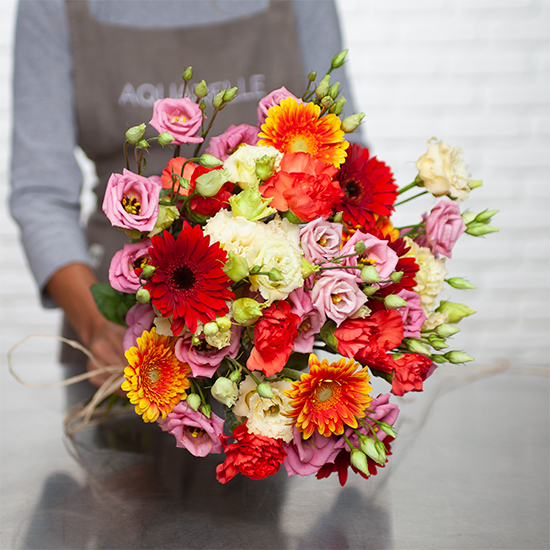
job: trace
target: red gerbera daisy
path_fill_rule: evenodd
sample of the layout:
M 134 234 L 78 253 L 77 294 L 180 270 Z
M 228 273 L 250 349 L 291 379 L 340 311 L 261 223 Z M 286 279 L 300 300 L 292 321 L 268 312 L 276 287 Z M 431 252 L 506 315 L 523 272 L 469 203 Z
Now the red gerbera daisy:
M 382 216 L 390 216 L 393 211 L 393 205 L 397 196 L 397 186 L 394 182 L 393 174 L 388 166 L 384 162 L 378 161 L 376 157 L 370 157 L 369 149 L 354 143 L 349 149 L 345 163 L 342 167 L 337 178 L 345 195 L 341 201 L 335 207 L 335 211 L 343 211 L 344 222 L 352 228 L 365 231 L 374 226 L 376 219 L 375 214 Z
M 210 237 L 203 234 L 199 225 L 192 227 L 185 221 L 183 227 L 176 241 L 168 231 L 152 237 L 152 247 L 148 249 L 152 264 L 156 269 L 151 278 L 143 287 L 150 292 L 152 305 L 165 317 L 173 317 L 172 330 L 175 336 L 180 334 L 186 325 L 193 334 L 196 330 L 198 321 L 206 323 L 226 314 L 228 309 L 225 301 L 234 299 L 234 295 L 229 286 L 230 281 L 222 269 L 227 259 L 226 253 L 218 243 L 210 244 Z

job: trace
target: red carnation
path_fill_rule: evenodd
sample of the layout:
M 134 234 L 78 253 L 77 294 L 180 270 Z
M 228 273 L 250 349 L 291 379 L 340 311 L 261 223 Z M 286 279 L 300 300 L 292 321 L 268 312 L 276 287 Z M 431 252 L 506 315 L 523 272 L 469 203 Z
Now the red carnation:
M 179 335 L 186 325 L 193 334 L 196 330 L 198 321 L 206 323 L 224 315 L 229 311 L 225 300 L 234 300 L 234 294 L 229 287 L 230 280 L 222 270 L 227 258 L 226 252 L 216 243 L 210 245 L 210 237 L 204 235 L 199 225 L 192 227 L 186 221 L 176 241 L 168 231 L 152 237 L 152 245 L 149 249 L 151 264 L 157 269 L 144 287 L 150 292 L 152 305 L 165 317 L 173 317 L 172 328 L 174 335 Z
M 404 354 L 401 358 L 394 360 L 394 364 L 392 384 L 392 392 L 396 395 L 401 396 L 410 391 L 422 391 L 423 387 L 423 382 L 429 375 L 433 365 L 432 359 L 420 354 Z
M 220 435 L 226 456 L 226 460 L 216 468 L 217 479 L 220 483 L 224 484 L 240 473 L 252 479 L 262 479 L 275 474 L 286 457 L 286 452 L 282 446 L 282 441 L 260 435 L 249 433 L 245 423 L 235 428 L 231 437 Z M 227 444 L 228 439 L 235 439 L 235 443 Z
M 291 311 L 291 306 L 285 301 L 277 301 L 264 311 L 254 328 L 254 347 L 247 362 L 247 367 L 251 370 L 258 370 L 264 372 L 267 376 L 271 376 L 281 371 L 289 358 L 295 340 L 298 334 L 298 328 L 302 319 Z
M 345 223 L 352 228 L 365 231 L 373 227 L 376 221 L 375 213 L 380 216 L 390 216 L 393 211 L 393 205 L 397 196 L 397 186 L 394 182 L 393 174 L 390 169 L 384 162 L 378 161 L 376 157 L 370 157 L 369 149 L 355 143 L 349 148 L 346 160 L 337 177 L 345 196 L 335 207 L 335 211 L 343 211 L 343 218 Z

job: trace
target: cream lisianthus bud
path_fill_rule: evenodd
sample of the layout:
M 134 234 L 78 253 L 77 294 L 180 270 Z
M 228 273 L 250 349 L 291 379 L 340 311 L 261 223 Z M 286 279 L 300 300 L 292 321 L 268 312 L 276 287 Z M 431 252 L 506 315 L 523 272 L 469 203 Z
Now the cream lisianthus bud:
M 384 299 L 384 304 L 387 309 L 395 309 L 406 306 L 407 302 L 399 296 L 398 296 L 394 294 L 389 294 L 391 295 L 387 295 Z
M 370 296 L 374 295 L 379 289 L 378 287 L 374 286 L 365 286 L 362 290 L 362 291 L 365 295 Z
M 383 455 L 380 454 L 375 444 L 375 440 L 363 434 L 359 436 L 359 443 L 361 451 L 364 453 L 376 462 L 382 466 L 386 461 L 385 450 Z
M 367 456 L 359 449 L 354 448 L 351 450 L 350 461 L 351 465 L 355 467 L 355 468 L 360 471 L 365 475 L 369 477 L 370 473 L 368 469 L 368 465 Z
M 141 140 L 145 134 L 146 124 L 142 123 L 143 124 L 129 128 L 126 132 L 126 139 L 130 144 L 135 144 Z
M 206 83 L 205 80 L 201 80 L 195 87 L 194 92 L 196 97 L 200 99 L 207 96 L 208 92 L 208 88 Z
M 231 323 L 230 319 L 227 317 L 219 317 L 215 321 L 221 333 L 222 332 L 226 332 L 231 329 L 232 324 Z
M 445 357 L 450 363 L 455 364 L 465 363 L 467 362 L 474 361 L 474 358 L 460 351 L 453 350 L 446 353 Z
M 224 273 L 232 280 L 235 282 L 237 282 L 248 276 L 249 272 L 248 263 L 245 258 L 238 255 L 231 251 L 228 251 L 228 259 L 225 264 L 223 268 Z
M 474 222 L 468 225 L 466 231 L 467 234 L 477 237 L 483 236 L 490 233 L 499 232 L 499 227 L 491 226 L 486 224 Z
M 195 189 L 198 194 L 204 197 L 214 197 L 228 180 L 228 173 L 223 169 L 219 170 L 213 170 L 200 175 L 196 180 L 196 187 Z
M 447 323 L 443 323 L 435 328 L 435 333 L 439 336 L 443 338 L 446 338 L 451 336 L 461 331 L 460 330 L 460 329 Z
M 316 95 L 319 100 L 326 96 L 329 92 L 330 86 L 330 77 L 329 75 L 325 75 L 321 81 L 317 86 L 315 89 L 315 93 Z
M 166 132 L 162 132 L 158 137 L 158 143 L 162 146 L 166 146 L 172 144 L 174 140 L 174 138 L 170 133 Z
M 446 343 L 444 339 L 438 337 L 433 335 L 429 335 L 428 340 L 430 344 L 435 350 L 439 350 L 444 349 L 450 347 Z
M 213 100 L 213 106 L 216 108 L 220 108 L 224 100 L 224 97 L 225 91 L 220 91 L 220 92 L 216 94 Z
M 273 399 L 275 396 L 269 384 L 265 382 L 261 382 L 263 383 L 258 384 L 256 389 L 259 395 L 264 398 Z
M 346 49 L 334 56 L 331 62 L 331 67 L 332 69 L 336 69 L 342 66 L 345 61 L 349 49 Z
M 319 271 L 320 267 L 314 264 L 313 264 L 308 260 L 304 257 L 302 257 L 301 260 L 301 273 L 303 278 L 306 279 L 310 276 Z
M 467 225 L 471 223 L 476 219 L 477 215 L 476 213 L 470 211 L 466 211 L 461 214 L 464 224 Z
M 366 250 L 366 245 L 364 241 L 362 240 L 360 240 L 356 242 L 354 246 L 354 249 L 357 254 L 363 254 Z
M 275 162 L 277 159 L 275 156 L 265 155 L 255 160 L 255 171 L 256 175 L 261 181 L 265 181 L 271 177 L 274 173 Z
M 417 340 L 412 338 L 409 338 L 404 340 L 407 347 L 411 352 L 416 353 L 427 355 L 431 355 L 431 353 L 426 346 L 425 346 Z
M 339 115 L 340 115 L 346 102 L 346 100 L 344 97 L 340 97 L 334 104 L 331 108 L 331 112 L 332 112 L 338 116 Z
M 265 199 L 259 190 L 258 183 L 253 184 L 249 184 L 248 187 L 238 194 L 231 196 L 229 200 L 234 217 L 241 216 L 250 221 L 258 221 L 277 212 L 274 208 L 270 207 L 269 205 L 273 198 Z
M 234 320 L 239 324 L 246 326 L 252 325 L 262 314 L 262 308 L 260 303 L 251 298 L 241 298 L 234 301 L 232 306 Z
M 146 278 L 148 278 L 152 276 L 156 269 L 153 265 L 149 264 L 147 264 L 143 267 L 142 272 L 142 276 Z
M 441 301 L 439 306 L 437 307 L 435 311 L 447 314 L 449 323 L 454 324 L 458 323 L 462 319 L 467 316 L 474 314 L 476 311 L 471 309 L 463 304 L 455 303 L 447 301 Z
M 205 336 L 213 336 L 219 332 L 219 328 L 216 322 L 212 321 L 205 324 L 203 330 Z
M 350 133 L 356 130 L 365 116 L 364 112 L 363 113 L 355 114 L 347 117 L 342 121 L 341 128 L 345 133 Z
M 153 230 L 148 233 L 148 236 L 151 237 L 160 233 L 164 230 L 171 226 L 173 222 L 179 218 L 180 214 L 178 209 L 176 206 L 166 205 L 159 205 L 159 211 L 157 219 L 154 226 Z
M 280 271 L 276 268 L 273 268 L 269 271 L 268 276 L 270 281 L 275 282 L 283 281 L 285 279 L 284 278 Z
M 482 180 L 470 180 L 470 182 L 469 184 L 470 190 L 474 189 L 478 187 L 481 187 L 483 183 Z
M 199 160 L 200 165 L 207 168 L 214 168 L 219 166 L 223 164 L 223 162 L 211 154 L 205 153 L 203 154 L 202 154 Z
M 187 396 L 187 402 L 191 409 L 195 411 L 199 411 L 198 410 L 201 405 L 202 401 L 199 395 L 195 394 L 196 393 L 192 393 Z
M 140 288 L 136 293 L 136 299 L 139 303 L 144 304 L 149 303 L 150 301 L 150 292 L 144 288 Z
M 202 404 L 201 410 L 202 414 L 208 418 L 212 417 L 211 416 L 211 406 L 208 404 L 204 404 L 203 406 Z
M 396 434 L 392 427 L 386 422 L 380 422 L 378 425 L 381 430 L 385 433 L 391 437 L 395 438 Z
M 340 84 L 341 83 L 337 82 L 331 86 L 329 90 L 329 94 L 328 94 L 334 101 L 338 97 Z
M 380 279 L 378 272 L 373 265 L 366 265 L 361 271 L 361 279 L 366 283 L 370 284 L 374 283 L 378 283 Z
M 329 95 L 325 96 L 320 100 L 320 103 L 321 107 L 329 109 L 334 103 L 334 99 Z
M 471 283 L 464 279 L 459 277 L 452 277 L 454 278 L 445 279 L 445 283 L 446 282 L 451 286 L 456 289 L 476 289 L 477 287 Z
M 490 223 L 491 220 L 493 216 L 500 212 L 501 211 L 497 209 L 495 210 L 486 210 L 480 213 L 475 216 L 475 221 L 481 223 Z
M 399 272 L 395 272 L 390 275 L 390 280 L 394 283 L 399 283 L 402 278 L 404 274 L 404 272 L 402 271 L 397 271 Z
M 237 93 L 238 89 L 238 87 L 234 87 L 229 89 L 224 92 L 223 100 L 228 103 L 232 101 L 235 97 Z
M 228 407 L 232 407 L 235 403 L 238 397 L 238 387 L 236 383 L 225 377 L 219 377 L 214 383 L 211 389 L 211 394 L 214 399 Z

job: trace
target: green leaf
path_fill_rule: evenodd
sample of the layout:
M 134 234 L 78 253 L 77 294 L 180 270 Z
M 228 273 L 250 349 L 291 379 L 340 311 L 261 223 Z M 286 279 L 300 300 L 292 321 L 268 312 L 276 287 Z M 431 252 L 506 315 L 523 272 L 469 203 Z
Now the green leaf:
M 93 297 L 98 308 L 105 318 L 115 323 L 126 326 L 125 318 L 128 311 L 136 302 L 135 295 L 120 292 L 112 288 L 109 284 L 103 283 L 96 283 L 90 287 Z
M 333 335 L 336 328 L 336 324 L 334 321 L 328 320 L 323 326 L 320 331 L 320 335 L 323 341 L 332 349 L 336 351 L 337 350 L 338 342 L 337 338 Z

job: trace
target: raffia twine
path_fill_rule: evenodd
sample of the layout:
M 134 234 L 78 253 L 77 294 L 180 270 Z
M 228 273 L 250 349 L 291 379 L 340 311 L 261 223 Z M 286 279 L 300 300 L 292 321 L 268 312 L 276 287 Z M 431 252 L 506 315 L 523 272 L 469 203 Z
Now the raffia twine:
M 119 389 L 125 378 L 123 374 L 125 365 L 117 365 L 101 366 L 91 351 L 77 341 L 54 335 L 42 334 L 31 334 L 22 339 L 10 348 L 7 354 L 8 367 L 11 374 L 19 383 L 27 387 L 40 388 L 49 388 L 70 386 L 102 374 L 110 373 L 110 375 L 94 394 L 92 398 L 88 403 L 75 405 L 64 416 L 64 430 L 67 436 L 71 437 L 85 427 L 98 423 L 98 417 L 106 415 L 104 411 L 98 411 L 97 406 L 107 397 Z M 56 339 L 80 351 L 93 363 L 96 368 L 86 372 L 55 383 L 39 384 L 24 381 L 15 371 L 13 364 L 13 355 L 15 350 L 30 339 L 43 337 Z

